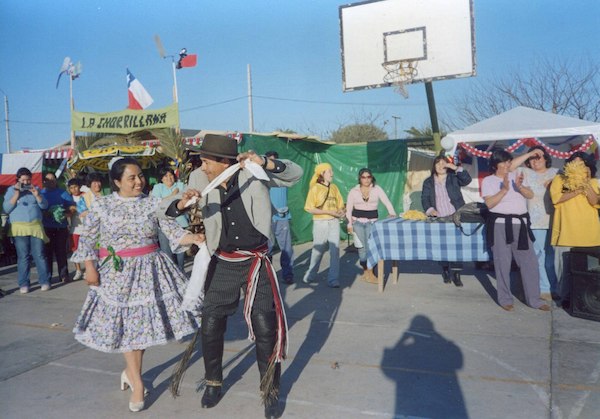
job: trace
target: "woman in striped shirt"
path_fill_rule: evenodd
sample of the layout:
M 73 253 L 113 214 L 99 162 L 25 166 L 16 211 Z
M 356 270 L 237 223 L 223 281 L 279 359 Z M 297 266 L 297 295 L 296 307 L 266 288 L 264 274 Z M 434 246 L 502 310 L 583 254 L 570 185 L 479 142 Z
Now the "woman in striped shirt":
M 421 199 L 423 208 L 427 216 L 434 217 L 444 217 L 452 215 L 456 210 L 465 205 L 460 188 L 469 184 L 472 179 L 469 173 L 456 165 L 446 160 L 446 157 L 439 155 L 434 159 L 431 171 L 431 176 L 424 181 L 422 191 Z M 442 262 L 443 276 L 444 283 L 454 282 L 457 287 L 463 287 L 460 275 L 463 266 L 459 263 Z M 453 271 L 451 276 L 450 269 Z

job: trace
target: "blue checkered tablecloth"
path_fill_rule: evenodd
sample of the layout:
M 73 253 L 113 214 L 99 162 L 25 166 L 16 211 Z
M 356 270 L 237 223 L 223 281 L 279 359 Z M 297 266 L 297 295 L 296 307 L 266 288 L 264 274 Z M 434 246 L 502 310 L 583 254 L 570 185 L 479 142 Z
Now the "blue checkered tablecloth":
M 421 260 L 444 261 L 486 261 L 490 260 L 485 237 L 484 227 L 480 228 L 476 233 L 470 236 L 465 235 L 452 223 L 431 223 L 424 221 L 407 220 L 400 218 L 393 218 L 375 222 L 369 239 L 368 266 L 372 267 L 377 264 L 379 260 Z M 465 233 L 470 234 L 479 224 L 462 223 Z

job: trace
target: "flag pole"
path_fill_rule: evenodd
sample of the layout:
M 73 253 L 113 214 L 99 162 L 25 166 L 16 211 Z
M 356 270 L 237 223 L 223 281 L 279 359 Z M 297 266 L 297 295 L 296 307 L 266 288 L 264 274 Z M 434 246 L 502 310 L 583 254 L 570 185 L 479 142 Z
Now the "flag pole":
M 173 97 L 174 103 L 178 104 L 178 92 L 177 83 L 176 70 L 176 66 L 174 57 L 172 57 L 172 68 L 174 85 L 173 86 Z M 178 124 L 176 128 L 176 133 L 180 135 L 180 126 L 179 117 L 178 120 Z M 178 108 L 177 107 L 177 112 L 179 112 Z
M 73 82 L 72 84 L 73 79 L 72 75 L 69 73 L 69 78 L 70 100 L 70 104 L 71 126 L 71 149 L 74 150 L 75 148 L 75 132 L 73 129 L 72 121 L 74 108 L 73 89 Z

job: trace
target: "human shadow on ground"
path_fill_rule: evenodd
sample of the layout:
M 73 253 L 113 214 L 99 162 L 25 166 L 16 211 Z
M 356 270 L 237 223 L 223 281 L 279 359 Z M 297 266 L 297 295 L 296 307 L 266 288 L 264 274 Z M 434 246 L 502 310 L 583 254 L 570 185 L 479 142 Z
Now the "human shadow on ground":
M 185 345 L 181 345 L 181 353 L 148 370 L 143 373 L 143 379 L 145 383 L 153 383 L 150 387 L 151 391 L 146 399 L 148 407 L 164 393 L 170 391 L 172 376 L 188 346 L 192 344 L 193 333 L 182 340 Z M 222 391 L 224 397 L 228 390 L 242 377 L 244 372 L 254 363 L 254 342 L 247 342 L 245 346 L 228 359 L 228 355 L 231 351 L 225 346 L 223 366 L 224 378 L 224 383 Z M 237 312 L 228 318 L 225 336 L 225 345 L 229 341 L 244 341 L 248 336 L 248 331 L 242 312 L 244 295 L 243 291 Z M 198 334 L 183 375 L 190 373 L 189 369 L 202 359 L 203 354 L 200 334 Z M 192 378 L 195 383 L 195 393 L 203 391 L 205 384 L 203 367 L 202 372 Z M 155 382 L 162 373 L 166 370 L 170 371 L 168 377 L 159 382 Z M 190 275 L 193 264 L 186 264 L 186 275 Z M 183 377 L 180 383 L 180 395 L 183 391 L 182 387 Z M 234 366 L 232 370 L 228 369 Z
M 329 268 L 322 265 L 314 284 L 304 284 L 301 279 L 307 268 L 310 258 L 311 248 L 295 257 L 294 266 L 295 285 L 286 286 L 280 282 L 280 290 L 287 314 L 288 330 L 292 330 L 297 324 L 308 316 L 312 316 L 308 331 L 302 337 L 294 332 L 290 338 L 293 349 L 297 348 L 291 362 L 283 368 L 280 389 L 280 410 L 282 415 L 285 409 L 286 397 L 314 355 L 320 352 L 329 337 L 336 320 L 344 289 L 351 286 L 362 270 L 357 265 L 357 254 L 341 250 L 340 265 L 340 288 L 328 288 L 326 281 Z M 223 363 L 224 377 L 223 396 L 252 368 L 256 368 L 256 357 L 253 343 L 248 342 L 246 346 Z M 246 339 L 248 331 L 241 310 L 242 300 L 238 311 L 228 319 L 227 330 L 225 337 L 226 342 Z M 154 382 L 163 371 L 174 368 L 181 358 L 180 354 L 145 372 L 144 382 Z M 309 288 L 310 292 L 290 307 L 285 304 L 285 295 L 296 287 Z M 155 384 L 148 403 L 153 403 L 162 393 L 169 390 L 170 377 Z M 188 364 L 188 369 L 202 358 L 201 344 L 198 339 Z M 203 389 L 203 378 L 198 376 L 196 392 Z M 257 381 L 256 386 L 258 391 L 259 385 Z M 277 262 L 275 268 L 280 268 Z M 227 345 L 225 355 L 227 359 Z
M 497 292 L 496 277 L 495 271 L 493 269 L 489 270 L 484 270 L 474 269 L 473 274 L 480 283 L 482 287 L 494 302 L 499 305 Z M 510 286 L 512 295 L 521 302 L 526 305 L 526 300 L 519 268 L 513 263 L 510 275 Z
M 445 338 L 435 330 L 433 323 L 429 318 L 423 315 L 415 315 L 412 320 L 409 329 L 405 331 L 394 347 L 384 349 L 382 357 L 381 366 L 385 375 L 396 384 L 395 407 L 395 417 L 460 418 L 468 418 L 467 412 L 457 373 L 463 366 L 463 356 L 459 347 L 453 342 Z
M 292 360 L 286 367 L 281 379 L 281 395 L 282 413 L 285 408 L 286 399 L 297 381 L 314 356 L 321 351 L 328 339 L 334 327 L 342 301 L 344 290 L 352 286 L 357 277 L 362 271 L 357 265 L 357 257 L 356 253 L 340 250 L 340 272 L 339 276 L 340 288 L 328 288 L 326 279 L 328 274 L 329 268 L 321 269 L 317 275 L 314 283 L 306 284 L 297 282 L 297 286 L 309 288 L 310 292 L 287 309 L 288 326 L 290 330 L 294 329 L 292 336 L 292 350 L 296 349 Z M 304 273 L 308 267 L 310 259 L 311 250 L 309 249 L 297 258 L 296 268 Z M 299 335 L 300 331 L 294 327 L 306 318 L 310 318 L 308 329 L 304 335 Z M 306 260 L 305 267 L 300 263 Z

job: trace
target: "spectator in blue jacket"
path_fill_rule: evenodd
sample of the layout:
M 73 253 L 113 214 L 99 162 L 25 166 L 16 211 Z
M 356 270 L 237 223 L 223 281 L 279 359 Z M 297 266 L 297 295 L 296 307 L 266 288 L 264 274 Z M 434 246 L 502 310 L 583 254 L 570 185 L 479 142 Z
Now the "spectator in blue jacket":
M 278 245 L 281 251 L 280 260 L 283 282 L 287 284 L 294 284 L 293 271 L 293 249 L 292 245 L 290 224 L 291 216 L 288 205 L 287 187 L 271 187 L 269 191 L 271 203 L 273 208 L 272 223 L 272 230 Z M 275 160 L 279 159 L 279 154 L 275 151 L 268 151 L 265 155 L 268 159 Z M 271 254 L 274 244 L 269 240 L 269 254 Z
M 46 173 L 44 177 L 44 188 L 41 192 L 48 204 L 48 208 L 43 214 L 43 223 L 45 231 L 50 241 L 46 245 L 46 256 L 48 268 L 48 278 L 51 279 L 52 273 L 53 259 L 55 258 L 57 263 L 58 273 L 60 281 L 66 283 L 71 281 L 68 268 L 67 254 L 69 239 L 69 229 L 67 216 L 77 211 L 75 202 L 70 194 L 65 190 L 57 187 L 57 181 L 56 176 L 52 173 Z
M 31 183 L 32 177 L 31 171 L 26 168 L 20 168 L 16 174 L 16 185 L 8 187 L 3 204 L 3 211 L 9 215 L 9 236 L 13 237 L 17 255 L 18 283 L 22 294 L 28 293 L 30 288 L 30 262 L 32 258 L 35 263 L 38 274 L 38 280 L 42 291 L 50 290 L 50 285 L 47 268 L 47 264 L 44 252 L 44 243 L 48 241 L 42 223 L 42 211 L 48 207 L 47 201 L 37 188 Z

